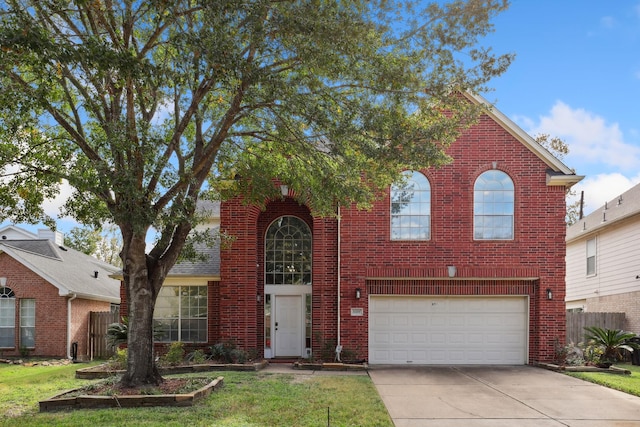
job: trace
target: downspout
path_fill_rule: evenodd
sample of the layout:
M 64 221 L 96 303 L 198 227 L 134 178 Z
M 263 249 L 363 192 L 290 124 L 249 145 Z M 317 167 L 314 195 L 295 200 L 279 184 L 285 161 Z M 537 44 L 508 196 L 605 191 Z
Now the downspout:
M 337 210 L 337 305 L 338 303 L 337 312 L 337 349 L 341 347 L 341 224 L 340 205 L 338 205 Z M 337 354 L 339 359 L 340 354 Z
M 72 320 L 71 313 L 71 302 L 75 299 L 77 298 L 77 294 L 73 292 L 72 297 L 68 299 L 67 316 L 67 357 L 68 359 L 72 359 L 71 350 L 71 318 Z

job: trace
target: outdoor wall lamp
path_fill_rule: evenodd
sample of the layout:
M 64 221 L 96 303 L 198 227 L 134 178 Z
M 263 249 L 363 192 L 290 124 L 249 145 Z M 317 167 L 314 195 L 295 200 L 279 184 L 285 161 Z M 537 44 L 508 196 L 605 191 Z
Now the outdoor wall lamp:
M 283 197 L 287 197 L 289 192 L 289 189 L 287 185 L 280 185 L 280 187 L 281 193 Z
M 548 300 L 552 300 L 553 296 L 552 291 L 550 288 L 547 288 L 546 291 L 547 298 Z
M 448 276 L 451 278 L 456 276 L 457 270 L 456 266 L 454 265 L 449 265 L 448 267 L 447 265 Z
M 361 297 L 361 290 L 360 288 L 356 288 L 355 293 L 355 297 L 356 299 L 360 299 Z
M 259 294 L 257 294 L 256 296 L 256 300 L 259 304 L 262 300 L 262 296 Z

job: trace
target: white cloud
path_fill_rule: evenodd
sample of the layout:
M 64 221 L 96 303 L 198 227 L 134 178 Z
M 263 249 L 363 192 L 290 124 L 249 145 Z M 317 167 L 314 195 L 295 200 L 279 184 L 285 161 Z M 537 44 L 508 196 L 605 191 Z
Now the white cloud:
M 65 179 L 60 186 L 60 191 L 58 195 L 53 199 L 45 199 L 42 206 L 46 214 L 54 218 L 62 219 L 65 217 L 61 217 L 60 209 L 63 204 L 70 198 L 73 192 L 73 189 Z M 66 219 L 70 219 L 67 216 Z
M 614 18 L 611 16 L 605 16 L 600 19 L 601 26 L 605 28 L 611 28 L 615 27 L 616 22 Z
M 570 152 L 565 160 L 568 165 L 577 169 L 577 173 L 581 173 L 577 165 L 584 163 L 594 165 L 603 165 L 622 171 L 635 171 L 640 161 L 640 147 L 629 143 L 624 140 L 624 136 L 617 123 L 607 123 L 604 118 L 583 109 L 574 109 L 558 100 L 547 116 L 540 117 L 539 123 L 535 124 L 530 120 L 518 118 L 529 130 L 530 135 L 542 133 L 561 138 L 568 144 Z
M 640 182 L 640 173 L 635 176 L 630 178 L 618 173 L 603 174 L 587 177 L 573 187 L 576 193 L 576 196 L 579 201 L 581 191 L 584 191 L 584 215 L 586 215 L 602 206 L 607 202 L 610 202 L 629 189 Z

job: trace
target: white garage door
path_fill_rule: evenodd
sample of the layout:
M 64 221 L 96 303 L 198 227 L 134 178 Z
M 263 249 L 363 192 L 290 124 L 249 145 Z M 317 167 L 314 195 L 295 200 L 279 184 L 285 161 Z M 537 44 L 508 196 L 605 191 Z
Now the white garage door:
M 528 333 L 527 297 L 442 297 L 370 296 L 369 309 L 369 363 L 376 364 L 526 364 Z

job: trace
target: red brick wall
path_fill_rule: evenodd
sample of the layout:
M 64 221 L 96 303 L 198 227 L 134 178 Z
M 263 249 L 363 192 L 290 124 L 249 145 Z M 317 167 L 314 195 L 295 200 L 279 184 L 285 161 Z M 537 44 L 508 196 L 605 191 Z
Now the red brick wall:
M 88 347 L 89 337 L 89 330 L 90 312 L 109 312 L 111 304 L 108 302 L 83 299 L 78 298 L 71 301 L 71 343 L 78 342 L 78 349 L 77 354 L 79 358 L 82 356 L 90 356 Z
M 424 171 L 431 184 L 431 240 L 424 243 L 390 241 L 389 198 L 376 203 L 372 212 L 343 210 L 342 233 L 342 276 L 343 316 L 351 306 L 366 306 L 367 297 L 365 277 L 385 275 L 392 277 L 420 276 L 428 269 L 433 276 L 446 277 L 446 265 L 457 265 L 458 277 L 540 277 L 539 281 L 526 292 L 530 297 L 530 325 L 529 362 L 553 360 L 555 340 L 564 343 L 565 329 L 564 284 L 565 228 L 564 217 L 565 211 L 564 188 L 546 186 L 546 164 L 485 115 L 479 124 L 464 134 L 448 151 L 454 162 L 441 168 Z M 515 235 L 512 241 L 473 241 L 473 189 L 476 178 L 482 173 L 495 167 L 512 177 L 515 188 Z M 366 316 L 355 321 L 349 319 L 344 323 L 343 346 L 353 348 L 367 349 Z M 448 289 L 446 283 L 437 290 L 425 291 L 425 294 L 493 295 L 496 291 L 490 279 L 462 289 Z M 500 290 L 500 294 L 519 294 L 522 290 L 517 282 L 510 288 Z M 362 299 L 356 302 L 353 297 L 356 287 L 363 289 Z M 553 301 L 546 300 L 546 288 L 553 290 Z
M 35 348 L 28 353 L 32 356 L 66 357 L 67 353 L 66 345 L 67 341 L 67 298 L 58 295 L 58 289 L 42 278 L 3 252 L 0 256 L 0 276 L 7 277 L 6 286 L 12 289 L 17 300 L 15 325 L 19 326 L 19 300 L 23 298 L 32 298 L 36 300 L 36 327 Z M 15 348 L 1 350 L 4 356 L 20 356 L 19 331 L 17 327 Z
M 419 276 L 426 272 L 435 276 L 446 276 L 446 265 L 457 265 L 459 277 L 474 277 L 482 279 L 464 284 L 443 282 L 439 287 L 425 285 L 421 294 L 448 295 L 530 295 L 529 362 L 553 360 L 555 341 L 564 342 L 565 330 L 564 294 L 565 216 L 564 188 L 546 186 L 546 165 L 487 116 L 478 123 L 447 150 L 454 160 L 449 166 L 424 171 L 430 181 L 432 193 L 431 240 L 424 242 L 408 242 L 390 241 L 389 198 L 377 202 L 371 212 L 344 208 L 341 213 L 341 335 L 343 347 L 359 351 L 358 357 L 367 358 L 368 336 L 368 278 L 385 271 L 395 277 Z M 221 276 L 218 318 L 221 339 L 236 338 L 241 348 L 261 348 L 263 319 L 262 304 L 256 302 L 256 295 L 262 291 L 262 241 L 265 227 L 279 215 L 296 215 L 308 222 L 313 232 L 313 329 L 327 340 L 337 335 L 337 271 L 336 220 L 311 218 L 309 212 L 291 199 L 268 203 L 263 213 L 258 207 L 244 206 L 238 199 L 223 203 L 221 210 L 222 229 L 237 239 L 221 256 Z M 478 175 L 495 167 L 510 175 L 515 185 L 515 238 L 509 241 L 473 241 L 473 186 Z M 361 317 L 350 317 L 350 307 L 363 307 L 365 314 Z M 546 288 L 553 290 L 553 301 L 546 300 Z M 362 299 L 354 299 L 356 287 L 362 289 Z M 490 278 L 511 277 L 504 283 Z M 390 293 L 400 293 L 400 288 L 392 288 Z M 320 343 L 313 342 L 314 352 Z

